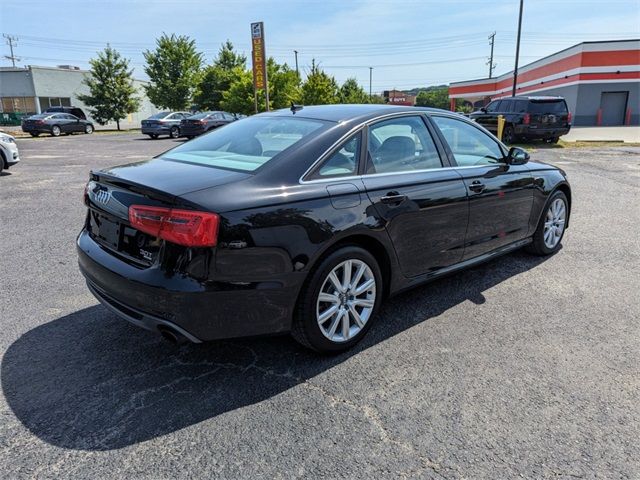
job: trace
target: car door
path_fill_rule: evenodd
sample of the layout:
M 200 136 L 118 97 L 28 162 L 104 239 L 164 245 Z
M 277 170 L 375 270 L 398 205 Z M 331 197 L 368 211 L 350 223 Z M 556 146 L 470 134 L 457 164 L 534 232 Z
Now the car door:
M 61 132 L 65 133 L 69 133 L 74 131 L 74 126 L 68 114 L 61 113 L 54 116 L 55 123 L 60 127 Z
M 394 246 L 403 274 L 408 277 L 413 277 L 443 268 L 459 262 L 463 254 L 464 239 L 468 218 L 468 208 L 466 188 L 459 174 L 451 168 L 433 129 L 422 115 L 413 114 L 395 117 L 370 124 L 367 130 L 367 152 L 365 165 L 361 167 L 362 178 L 367 194 L 377 213 L 383 222 Z
M 69 121 L 69 131 L 76 132 L 83 132 L 84 130 L 84 125 L 80 120 L 80 119 L 75 116 L 71 114 L 65 114 L 65 116 Z
M 524 238 L 528 237 L 529 221 L 533 204 L 533 177 L 527 165 L 512 165 L 505 163 L 506 152 L 496 139 L 472 123 L 457 117 L 434 114 L 429 117 L 437 127 L 446 146 L 452 162 L 456 165 L 455 170 L 463 177 L 469 198 L 469 221 L 465 239 L 464 259 L 473 258 Z

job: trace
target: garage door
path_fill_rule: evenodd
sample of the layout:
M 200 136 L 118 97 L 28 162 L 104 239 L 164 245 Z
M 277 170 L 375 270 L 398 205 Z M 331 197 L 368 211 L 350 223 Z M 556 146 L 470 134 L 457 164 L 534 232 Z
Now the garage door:
M 623 125 L 626 111 L 628 92 L 624 91 L 625 92 L 602 92 L 601 97 L 602 125 L 606 126 L 617 125 Z

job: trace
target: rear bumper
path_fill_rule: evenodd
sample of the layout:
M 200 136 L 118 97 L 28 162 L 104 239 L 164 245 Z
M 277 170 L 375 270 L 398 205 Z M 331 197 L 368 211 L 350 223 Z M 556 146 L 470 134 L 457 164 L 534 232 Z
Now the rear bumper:
M 528 125 L 519 125 L 515 127 L 515 131 L 516 135 L 526 138 L 532 138 L 530 139 L 539 138 L 552 138 L 559 137 L 568 133 L 569 133 L 571 127 L 570 126 L 547 128 L 533 128 Z
M 79 267 L 90 289 L 97 299 L 117 315 L 138 326 L 156 331 L 162 327 L 173 328 L 194 342 L 218 339 L 289 332 L 297 288 L 277 282 L 266 282 L 244 285 L 212 281 L 200 282 L 181 273 L 171 273 L 157 265 L 147 268 L 140 268 L 124 262 L 96 243 L 84 229 L 77 238 L 77 246 Z
M 197 136 L 202 134 L 206 131 L 203 127 L 199 127 L 181 126 L 180 129 L 180 136 L 182 137 L 193 136 Z
M 144 134 L 158 134 L 156 135 L 164 134 L 168 134 L 170 131 L 170 126 L 159 124 L 157 125 L 145 125 L 141 126 L 141 132 Z

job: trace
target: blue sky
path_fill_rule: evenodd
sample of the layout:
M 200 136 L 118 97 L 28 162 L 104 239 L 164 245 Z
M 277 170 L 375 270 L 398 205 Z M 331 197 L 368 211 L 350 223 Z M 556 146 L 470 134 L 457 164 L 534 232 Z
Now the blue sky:
M 294 49 L 299 51 L 299 65 L 304 73 L 313 58 L 339 81 L 354 76 L 367 90 L 369 86 L 369 66 L 373 67 L 373 90 L 400 89 L 487 77 L 488 35 L 496 30 L 495 61 L 497 75 L 510 70 L 513 65 L 517 24 L 518 0 L 284 0 L 277 1 L 131 0 L 80 1 L 0 0 L 0 31 L 19 37 L 15 54 L 22 57 L 18 64 L 48 65 L 71 64 L 86 68 L 88 59 L 108 42 L 131 60 L 137 78 L 144 78 L 142 50 L 153 47 L 155 38 L 163 32 L 190 35 L 209 62 L 223 41 L 230 39 L 242 52 L 250 49 L 249 23 L 261 20 L 265 22 L 267 54 L 294 65 Z M 640 38 L 640 0 L 525 0 L 521 65 L 585 40 Z M 1 55 L 9 55 L 9 47 L 3 43 Z M 9 66 L 9 60 L 2 58 L 0 65 Z

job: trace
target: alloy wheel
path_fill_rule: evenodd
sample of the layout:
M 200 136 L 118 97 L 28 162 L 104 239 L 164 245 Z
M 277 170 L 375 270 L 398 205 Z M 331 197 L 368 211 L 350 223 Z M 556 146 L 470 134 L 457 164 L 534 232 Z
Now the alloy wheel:
M 350 259 L 344 261 L 332 269 L 324 281 L 317 299 L 316 312 L 317 323 L 323 335 L 331 341 L 339 343 L 348 341 L 358 334 L 365 326 L 373 311 L 376 299 L 376 281 L 372 270 L 364 261 L 357 259 Z
M 565 227 L 566 217 L 566 206 L 564 200 L 561 198 L 556 198 L 549 207 L 546 214 L 543 237 L 546 248 L 552 249 L 556 247 L 562 236 Z

